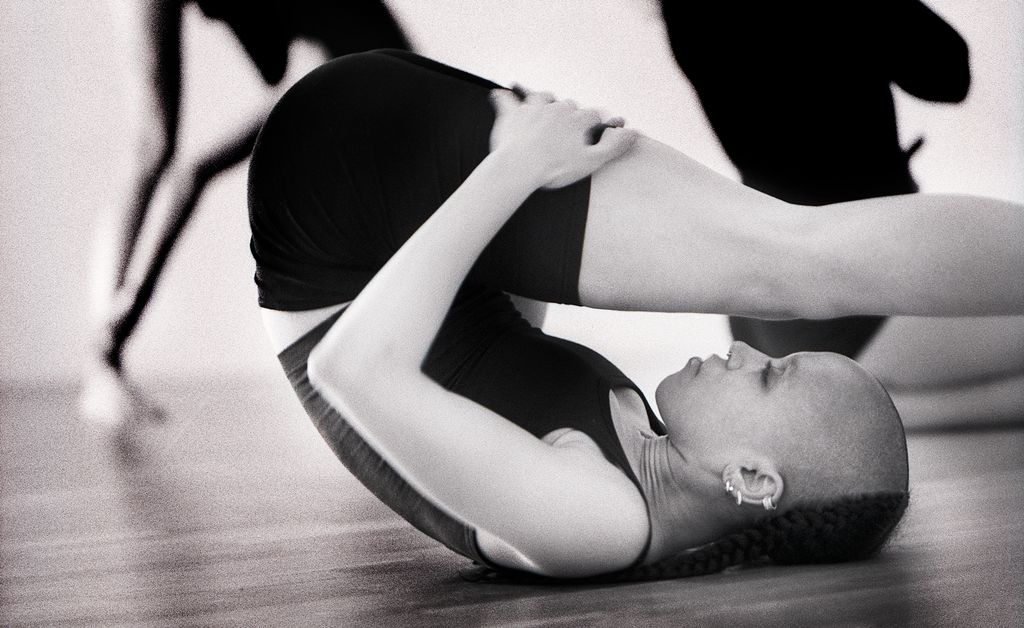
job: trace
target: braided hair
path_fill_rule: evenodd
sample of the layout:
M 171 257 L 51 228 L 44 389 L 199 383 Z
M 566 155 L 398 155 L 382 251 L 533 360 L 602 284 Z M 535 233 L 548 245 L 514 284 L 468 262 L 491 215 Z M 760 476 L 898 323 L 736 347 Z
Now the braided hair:
M 779 515 L 764 518 L 751 526 L 726 535 L 709 543 L 648 565 L 640 565 L 616 572 L 580 579 L 562 579 L 545 577 L 525 572 L 476 566 L 461 572 L 463 579 L 476 582 L 563 583 L 602 583 L 658 580 L 712 574 L 729 567 L 767 560 L 777 564 L 832 563 L 864 559 L 880 550 L 901 520 L 909 501 L 909 492 L 877 492 L 833 499 L 826 502 L 798 506 Z

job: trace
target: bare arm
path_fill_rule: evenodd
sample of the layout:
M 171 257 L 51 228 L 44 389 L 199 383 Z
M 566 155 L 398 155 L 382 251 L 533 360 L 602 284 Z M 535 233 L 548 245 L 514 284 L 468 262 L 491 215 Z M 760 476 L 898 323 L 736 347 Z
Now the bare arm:
M 545 184 L 566 184 L 626 150 L 631 134 L 617 129 L 595 146 L 583 146 L 583 115 L 569 113 L 568 106 L 533 104 L 533 117 L 513 134 L 529 136 L 497 147 L 377 274 L 309 356 L 309 380 L 349 421 L 355 430 L 422 494 L 457 519 L 504 540 L 530 561 L 534 570 L 550 575 L 587 575 L 626 566 L 641 553 L 648 527 L 643 498 L 623 474 L 603 461 L 576 451 L 551 447 L 488 409 L 442 388 L 421 372 L 422 364 L 461 283 L 484 247 L 529 194 Z M 572 167 L 535 157 L 550 152 L 561 152 L 560 159 Z M 556 170 L 565 175 L 560 183 L 551 177 Z M 578 146 L 566 155 L 565 144 Z

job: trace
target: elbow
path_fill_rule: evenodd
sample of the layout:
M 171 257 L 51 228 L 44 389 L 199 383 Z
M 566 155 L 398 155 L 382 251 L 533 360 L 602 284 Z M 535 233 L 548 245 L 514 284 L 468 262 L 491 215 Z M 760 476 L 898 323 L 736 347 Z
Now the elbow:
M 337 339 L 329 335 L 318 343 L 310 353 L 307 362 L 307 376 L 312 387 L 324 396 L 334 400 L 343 394 L 349 394 L 353 388 L 361 388 L 367 378 L 359 373 L 375 372 L 373 365 L 364 363 L 352 352 L 338 350 Z
M 310 354 L 307 364 L 307 377 L 312 388 L 337 411 L 349 418 L 355 416 L 353 408 L 366 406 L 367 401 L 373 401 L 381 398 L 373 377 L 368 377 L 366 373 L 373 373 L 375 370 L 358 369 L 349 359 L 338 359 L 334 353 L 326 349 L 322 341 Z
M 329 334 L 311 351 L 307 361 L 307 376 L 312 387 L 334 403 L 340 403 L 344 400 L 386 398 L 388 389 L 400 384 L 406 370 L 399 367 L 391 356 L 392 348 L 388 342 L 371 342 L 365 338 L 352 338 L 342 330 L 338 335 Z
M 306 363 L 307 376 L 312 387 L 323 396 L 340 394 L 344 387 L 338 384 L 350 380 L 344 373 L 349 367 L 340 360 L 330 351 L 325 342 L 321 341 L 310 353 Z

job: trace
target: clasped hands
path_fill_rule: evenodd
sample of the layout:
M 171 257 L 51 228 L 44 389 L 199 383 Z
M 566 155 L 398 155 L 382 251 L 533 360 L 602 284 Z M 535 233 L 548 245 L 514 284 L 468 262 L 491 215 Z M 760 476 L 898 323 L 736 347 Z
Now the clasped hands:
M 557 100 L 550 92 L 535 92 L 515 84 L 512 90 L 496 89 L 491 91 L 490 98 L 496 112 L 496 118 L 490 137 L 491 152 L 504 151 L 513 155 L 532 175 L 537 177 L 538 187 L 548 189 L 563 187 L 590 175 L 605 164 L 625 154 L 634 144 L 638 136 L 636 131 L 624 128 L 625 120 L 620 117 L 612 117 L 605 120 L 597 110 L 579 107 L 573 100 Z

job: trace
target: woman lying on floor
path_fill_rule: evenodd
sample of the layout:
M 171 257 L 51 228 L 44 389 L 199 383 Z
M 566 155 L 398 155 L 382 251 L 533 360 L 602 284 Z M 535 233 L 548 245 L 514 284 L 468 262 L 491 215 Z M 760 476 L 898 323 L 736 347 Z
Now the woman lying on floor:
M 603 357 L 580 345 L 546 335 L 523 320 L 505 291 L 545 301 L 614 309 L 730 313 L 766 317 L 826 317 L 854 313 L 963 314 L 1016 311 L 1024 295 L 995 290 L 962 250 L 942 251 L 938 222 L 956 225 L 965 249 L 984 241 L 991 266 L 1021 271 L 1016 237 L 989 226 L 1018 209 L 983 199 L 921 196 L 849 203 L 828 221 L 725 180 L 669 148 L 549 94 L 501 91 L 493 83 L 409 53 L 378 51 L 338 58 L 303 78 L 278 104 L 261 133 L 250 168 L 250 209 L 260 302 L 268 330 L 291 382 L 325 439 L 355 476 L 415 526 L 455 551 L 486 565 L 557 578 L 640 579 L 700 574 L 764 557 L 781 562 L 831 562 L 862 558 L 880 549 L 907 505 L 907 460 L 902 424 L 882 385 L 852 360 L 831 353 L 800 353 L 776 360 L 736 342 L 727 358 L 693 359 L 657 387 L 659 419 L 635 385 Z M 951 283 L 963 289 L 939 304 L 933 297 Z M 936 259 L 949 260 L 943 273 L 933 270 Z M 978 226 L 974 213 L 992 214 Z M 901 245 L 912 232 L 916 248 Z

